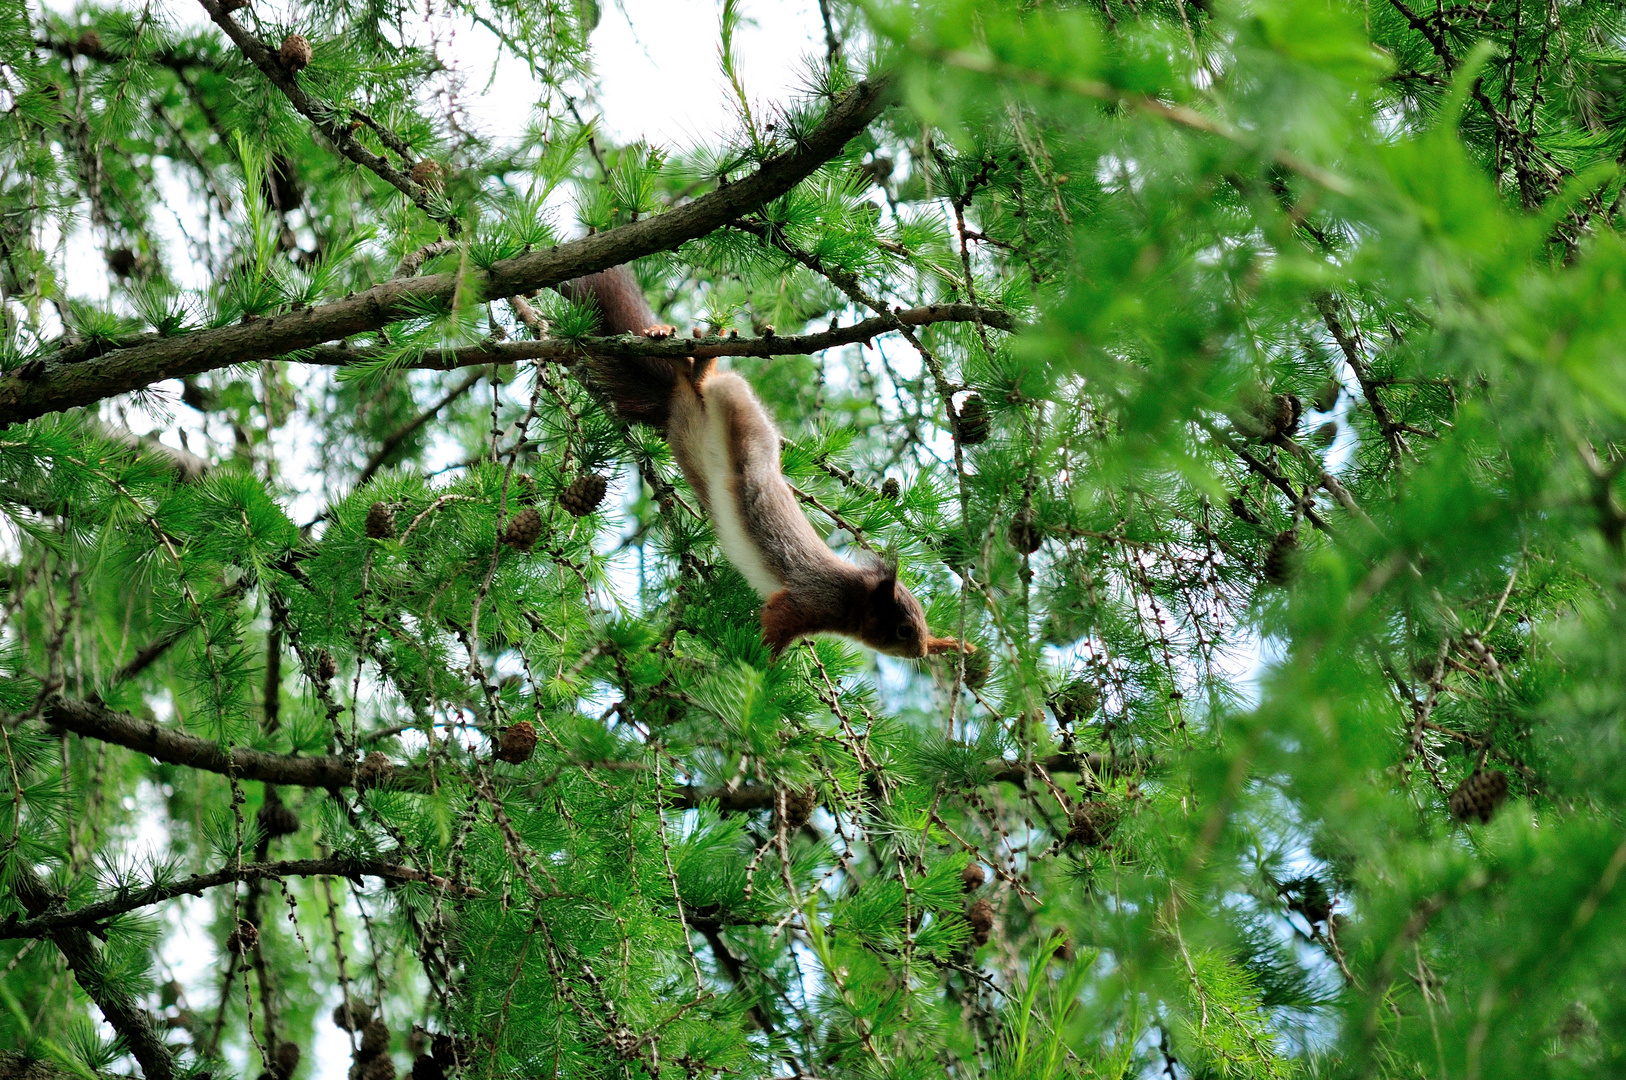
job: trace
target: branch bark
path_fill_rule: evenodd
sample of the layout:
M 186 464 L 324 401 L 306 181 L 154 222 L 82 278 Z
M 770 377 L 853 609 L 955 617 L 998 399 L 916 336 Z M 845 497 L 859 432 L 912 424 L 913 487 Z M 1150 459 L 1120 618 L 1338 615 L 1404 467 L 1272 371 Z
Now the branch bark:
M 0 939 L 36 938 L 73 929 L 93 933 L 105 922 L 123 914 L 188 894 L 200 895 L 206 889 L 235 882 L 310 876 L 373 877 L 388 881 L 425 884 L 461 895 L 475 895 L 478 891 L 457 885 L 444 878 L 384 860 L 337 857 L 325 859 L 292 860 L 246 864 L 238 868 L 228 867 L 206 874 L 200 874 L 166 884 L 158 884 L 75 909 L 38 914 L 24 921 L 14 915 L 0 927 Z
M 323 343 L 380 328 L 430 304 L 448 301 L 459 288 L 475 288 L 485 299 L 504 298 L 619 265 L 700 237 L 788 192 L 834 156 L 893 100 L 890 79 L 876 78 L 857 84 L 834 102 L 821 122 L 792 150 L 767 159 L 755 173 L 672 210 L 543 251 L 529 252 L 468 275 L 446 274 L 389 280 L 346 299 L 228 326 L 155 340 L 109 352 L 83 363 L 67 364 L 42 356 L 44 370 L 30 379 L 18 374 L 0 380 L 0 425 L 18 422 L 146 387 L 153 383 L 312 348 Z
M 97 1005 L 106 1021 L 118 1034 L 141 1067 L 146 1080 L 172 1080 L 177 1074 L 174 1058 L 150 1016 L 119 986 L 105 978 L 95 944 L 87 930 L 71 927 L 61 927 L 49 931 L 48 936 L 62 954 L 82 989 Z M 44 915 L 58 899 L 14 851 L 8 865 L 13 891 L 22 906 L 36 919 Z
M 844 345 L 866 342 L 897 329 L 896 322 L 911 327 L 937 323 L 981 321 L 988 326 L 1007 332 L 1019 329 L 1019 323 L 1007 312 L 964 304 L 940 304 L 904 310 L 819 333 L 789 336 L 680 338 L 654 339 L 626 335 L 572 339 L 550 338 L 504 342 L 488 342 L 427 355 L 403 366 L 421 370 L 453 370 L 464 367 L 513 364 L 523 361 L 550 360 L 568 364 L 588 355 L 606 358 L 659 357 L 667 358 L 739 356 L 767 357 L 809 354 Z M 320 346 L 301 355 L 302 362 L 343 367 L 378 357 L 378 350 L 352 350 L 337 346 Z

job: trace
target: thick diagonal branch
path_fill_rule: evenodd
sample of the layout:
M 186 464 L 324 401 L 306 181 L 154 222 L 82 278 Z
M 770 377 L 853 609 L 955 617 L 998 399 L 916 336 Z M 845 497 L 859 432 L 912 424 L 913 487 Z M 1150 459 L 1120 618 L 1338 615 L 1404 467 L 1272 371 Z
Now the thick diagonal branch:
M 106 1021 L 118 1034 L 141 1067 L 145 1080 L 171 1080 L 177 1073 L 174 1059 L 151 1018 L 119 985 L 105 977 L 95 943 L 88 931 L 70 926 L 53 929 L 48 936 L 62 954 L 80 986 L 97 1005 Z M 13 853 L 9 868 L 13 892 L 26 911 L 36 919 L 47 913 L 58 900 L 24 862 Z
M 343 300 L 224 327 L 147 341 L 79 363 L 61 363 L 44 356 L 44 371 L 31 379 L 17 375 L 0 380 L 0 424 L 14 423 L 146 387 L 156 382 L 290 353 L 379 328 L 449 299 L 460 289 L 472 289 L 487 299 L 513 296 L 644 257 L 704 235 L 782 195 L 837 154 L 882 111 L 892 95 L 886 78 L 857 83 L 834 102 L 822 121 L 789 151 L 768 159 L 755 173 L 681 206 L 608 231 L 499 262 L 486 271 L 389 280 Z

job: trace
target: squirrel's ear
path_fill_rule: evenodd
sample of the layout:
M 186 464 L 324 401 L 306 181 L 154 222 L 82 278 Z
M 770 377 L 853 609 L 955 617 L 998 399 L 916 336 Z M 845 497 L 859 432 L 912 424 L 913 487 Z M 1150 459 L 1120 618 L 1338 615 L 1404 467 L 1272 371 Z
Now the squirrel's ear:
M 971 653 L 976 651 L 976 647 L 968 642 L 963 643 L 952 637 L 934 637 L 928 637 L 926 644 L 927 655 L 935 655 L 951 651 Z

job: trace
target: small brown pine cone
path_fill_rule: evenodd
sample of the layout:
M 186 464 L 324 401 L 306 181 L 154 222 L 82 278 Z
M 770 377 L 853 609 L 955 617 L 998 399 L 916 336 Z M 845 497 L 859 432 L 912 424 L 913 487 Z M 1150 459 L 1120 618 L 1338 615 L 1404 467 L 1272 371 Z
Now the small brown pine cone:
M 76 44 L 77 51 L 83 53 L 96 53 L 102 50 L 102 42 L 97 32 L 93 30 L 86 30 L 78 38 Z
M 523 552 L 529 552 L 541 535 L 542 529 L 542 521 L 539 512 L 533 507 L 526 507 L 510 517 L 503 534 L 504 542 Z
M 256 817 L 257 822 L 267 837 L 276 838 L 297 833 L 300 827 L 300 821 L 298 815 L 281 801 L 280 797 L 275 794 L 274 788 L 268 788 L 267 797 Z
M 1261 523 L 1259 518 L 1240 495 L 1231 498 L 1228 505 L 1232 514 L 1241 520 L 1256 525 Z
M 1273 395 L 1270 416 L 1271 438 L 1291 437 L 1297 429 L 1303 411 L 1302 400 L 1296 395 L 1291 393 L 1281 393 Z
M 1334 421 L 1327 421 L 1317 427 L 1312 436 L 1312 441 L 1315 446 L 1324 449 L 1330 446 L 1337 439 L 1338 427 Z
M 1066 843 L 1092 847 L 1098 847 L 1105 843 L 1115 829 L 1120 812 L 1109 803 L 1097 800 L 1087 800 L 1079 803 L 1072 811 L 1070 828 L 1065 838 Z
M 1331 411 L 1336 405 L 1341 393 L 1342 385 L 1334 378 L 1329 378 L 1317 392 L 1313 403 L 1317 411 L 1324 413 Z
M 619 1057 L 629 1060 L 638 1056 L 641 1041 L 631 1029 L 625 1026 L 620 1026 L 610 1032 L 606 1039 Z
M 273 1070 L 281 1080 L 288 1080 L 298 1068 L 302 1055 L 300 1046 L 296 1043 L 284 1040 L 278 1043 L 274 1056 L 275 1069 Z
M 410 1076 L 412 1080 L 446 1080 L 446 1074 L 441 1064 L 437 1062 L 433 1056 L 426 1054 L 420 1054 L 414 1061 Z
M 116 275 L 121 278 L 128 278 L 136 269 L 139 261 L 137 255 L 130 248 L 120 247 L 109 252 L 106 257 L 109 268 Z
M 1042 546 L 1045 540 L 1045 534 L 1032 511 L 1018 513 L 1012 520 L 1007 531 L 1008 538 L 1015 549 L 1022 554 L 1032 554 Z
M 395 1080 L 395 1066 L 389 1054 L 383 1053 L 357 1059 L 352 1066 L 349 1075 L 352 1080 Z
M 1066 930 L 1061 928 L 1056 928 L 1051 932 L 1050 939 L 1058 943 L 1052 958 L 1063 961 L 1072 961 L 1076 956 L 1069 936 Z
M 971 892 L 983 886 L 986 881 L 986 874 L 981 865 L 975 862 L 971 862 L 963 870 L 961 876 L 962 883 L 966 892 Z
M 901 496 L 901 486 L 898 480 L 892 477 L 887 477 L 883 482 L 880 491 L 882 497 L 891 500 L 895 500 Z
M 354 1032 L 363 1029 L 372 1019 L 372 1008 L 360 999 L 351 996 L 348 1001 L 335 1007 L 331 1017 L 333 1024 L 342 1030 Z
M 1098 708 L 1100 701 L 1099 689 L 1093 682 L 1082 679 L 1074 679 L 1065 684 L 1050 697 L 1049 703 L 1059 722 L 1067 726 L 1072 726 L 1088 719 Z
M 964 671 L 964 685 L 973 691 L 980 690 L 985 686 L 991 671 L 991 658 L 988 650 L 979 648 L 975 651 L 959 654 L 963 657 Z
M 968 909 L 965 917 L 968 924 L 973 929 L 973 939 L 976 946 L 980 947 L 988 943 L 995 924 L 995 916 L 993 907 L 990 901 L 984 898 L 976 900 Z
M 1263 564 L 1263 572 L 1267 581 L 1274 585 L 1285 586 L 1291 581 L 1296 570 L 1299 556 L 1299 546 L 1296 531 L 1286 530 L 1276 535 L 1267 551 Z
M 431 1037 L 431 1054 L 436 1063 L 447 1069 L 454 1068 L 465 1055 L 460 1040 L 450 1034 L 438 1033 Z
M 279 51 L 279 57 L 284 67 L 291 72 L 297 73 L 309 66 L 314 52 L 309 42 L 303 35 L 292 33 L 285 37 Z
M 962 446 L 972 446 L 986 442 L 990 433 L 990 423 L 986 403 L 980 394 L 974 393 L 968 396 L 958 412 L 957 425 L 957 437 Z
M 1450 796 L 1449 805 L 1452 816 L 1459 821 L 1467 822 L 1473 820 L 1486 824 L 1508 795 L 1509 787 L 1506 774 L 1496 770 L 1477 770 L 1461 782 Z
M 538 740 L 534 725 L 528 721 L 520 721 L 503 730 L 494 754 L 497 760 L 513 764 L 520 764 L 529 760 L 533 754 Z
M 374 503 L 370 506 L 365 519 L 365 533 L 368 538 L 376 540 L 392 539 L 398 534 L 393 511 L 388 504 L 381 501 Z
M 239 920 L 235 928 L 228 936 L 226 943 L 227 950 L 238 955 L 244 955 L 251 952 L 257 948 L 259 943 L 259 933 L 257 927 L 252 923 L 246 920 Z
M 783 789 L 782 803 L 776 807 L 777 822 L 789 830 L 797 830 L 807 823 L 817 803 L 816 792 L 811 788 L 800 788 L 788 787 Z
M 393 775 L 394 766 L 382 751 L 373 751 L 368 754 L 354 772 L 354 787 L 359 792 L 387 783 Z
M 360 1052 L 367 1056 L 385 1053 L 389 1049 L 390 1037 L 389 1031 L 382 1018 L 374 1018 L 362 1028 L 360 1035 Z
M 440 187 L 443 182 L 443 170 L 441 165 L 433 159 L 424 159 L 415 163 L 410 172 L 411 179 L 420 186 L 429 187 Z
M 604 499 L 608 488 L 607 478 L 597 474 L 587 473 L 575 478 L 560 494 L 558 500 L 560 506 L 575 517 L 583 517 L 597 509 Z
M 530 506 L 536 503 L 538 495 L 535 479 L 528 473 L 520 473 L 515 476 L 510 493 L 511 501 L 515 504 L 521 506 Z
M 325 649 L 321 649 L 317 651 L 316 662 L 316 681 L 324 686 L 330 683 L 337 673 L 337 662 L 331 652 Z

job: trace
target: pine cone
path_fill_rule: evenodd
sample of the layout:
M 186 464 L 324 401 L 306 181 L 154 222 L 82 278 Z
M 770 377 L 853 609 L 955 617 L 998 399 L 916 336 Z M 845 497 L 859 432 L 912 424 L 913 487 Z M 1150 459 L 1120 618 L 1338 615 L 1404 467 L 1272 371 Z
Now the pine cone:
M 441 165 L 433 159 L 424 159 L 415 163 L 410 172 L 410 176 L 413 182 L 425 187 L 439 187 L 443 182 L 443 170 Z
M 393 1061 L 389 1054 L 382 1053 L 377 1055 L 360 1058 L 355 1061 L 349 1072 L 350 1080 L 395 1080 L 395 1069 Z
M 1109 803 L 1098 800 L 1085 800 L 1074 807 L 1071 816 L 1071 827 L 1063 842 L 1070 844 L 1076 844 L 1088 847 L 1098 847 L 1105 843 L 1115 829 L 1119 816 L 1119 811 Z
M 1476 770 L 1462 781 L 1450 796 L 1449 805 L 1452 816 L 1459 821 L 1477 820 L 1481 823 L 1488 823 L 1495 811 L 1508 796 L 1509 786 L 1506 774 L 1495 770 Z
M 431 1056 L 427 1054 L 421 1054 L 414 1061 L 410 1076 L 412 1080 L 446 1080 L 446 1075 L 443 1067 Z
M 239 920 L 235 928 L 228 936 L 226 943 L 227 950 L 238 955 L 244 955 L 251 952 L 257 948 L 259 943 L 259 933 L 257 927 L 252 923 L 246 920 Z
M 257 822 L 267 837 L 276 838 L 297 833 L 300 827 L 300 821 L 298 815 L 281 801 L 274 788 L 268 787 L 267 796 L 256 817 Z
M 354 785 L 358 793 L 388 782 L 393 774 L 394 766 L 382 751 L 373 751 L 368 754 L 360 765 L 356 767 L 354 775 Z
M 370 506 L 365 519 L 365 533 L 368 538 L 378 540 L 392 539 L 398 534 L 393 512 L 387 503 L 379 501 Z
M 811 788 L 800 788 L 788 787 L 783 789 L 782 804 L 782 813 L 780 806 L 776 806 L 777 824 L 782 825 L 788 832 L 799 829 L 808 822 L 817 803 L 816 792 Z
M 1287 530 L 1280 533 L 1273 539 L 1263 562 L 1263 572 L 1267 581 L 1274 585 L 1285 586 L 1290 582 L 1296 570 L 1299 554 L 1298 538 L 1295 530 Z
M 979 648 L 975 651 L 962 654 L 964 667 L 964 685 L 973 691 L 980 690 L 985 686 L 991 670 L 991 659 L 988 650 Z
M 1262 524 L 1259 518 L 1241 496 L 1237 495 L 1230 499 L 1228 506 L 1232 514 L 1241 520 L 1256 525 Z
M 1330 446 L 1337 439 L 1338 429 L 1336 422 L 1327 421 L 1317 427 L 1312 436 L 1312 441 L 1315 446 L 1324 449 Z
M 102 50 L 102 41 L 95 30 L 86 30 L 78 37 L 76 45 L 77 51 L 84 53 L 96 53 Z
M 895 500 L 900 497 L 901 491 L 901 487 L 899 482 L 896 478 L 888 477 L 883 482 L 881 489 L 881 493 L 882 497 L 891 500 Z
M 542 529 L 542 521 L 539 512 L 533 507 L 526 507 L 510 517 L 503 535 L 504 542 L 522 552 L 529 552 L 541 535 Z
M 504 729 L 494 754 L 497 760 L 513 764 L 520 764 L 529 760 L 533 754 L 538 740 L 534 725 L 528 721 L 520 721 Z
M 1052 958 L 1066 962 L 1072 961 L 1075 957 L 1075 953 L 1067 931 L 1062 928 L 1056 928 L 1051 932 L 1050 939 L 1058 943 Z
M 137 256 L 130 248 L 120 247 L 109 252 L 106 257 L 109 268 L 116 275 L 121 278 L 128 278 L 136 269 L 139 261 Z
M 936 541 L 936 546 L 945 565 L 957 572 L 963 571 L 975 560 L 977 552 L 970 541 L 961 532 L 955 531 L 942 534 Z
M 641 1041 L 631 1029 L 625 1026 L 620 1026 L 610 1032 L 607 1038 L 612 1048 L 621 1058 L 630 1060 L 638 1056 Z
M 957 436 L 961 446 L 972 446 L 986 442 L 990 432 L 990 421 L 985 401 L 980 394 L 973 393 L 966 398 L 958 413 Z
M 274 1071 L 281 1080 L 288 1080 L 298 1068 L 302 1057 L 300 1045 L 287 1041 L 280 1041 L 277 1045 L 274 1055 L 275 1067 Z
M 431 1037 L 431 1053 L 434 1061 L 445 1069 L 454 1068 L 465 1055 L 460 1040 L 454 1036 L 438 1032 Z
M 1313 404 L 1318 412 L 1326 413 L 1335 408 L 1342 391 L 1342 385 L 1334 378 L 1329 378 L 1317 392 Z
M 1270 400 L 1270 407 L 1265 418 L 1269 430 L 1266 439 L 1276 439 L 1291 436 L 1296 430 L 1303 411 L 1302 401 L 1297 395 L 1290 393 L 1273 394 Z
M 1035 516 L 1031 511 L 1018 513 L 1012 520 L 1007 531 L 1008 538 L 1015 549 L 1022 554 L 1032 554 L 1042 546 L 1045 540 L 1045 535 Z
M 593 512 L 603 501 L 606 495 L 608 484 L 607 479 L 601 475 L 589 473 L 578 476 L 560 493 L 558 500 L 560 506 L 575 517 L 582 517 Z
M 538 494 L 534 478 L 528 473 L 520 473 L 515 476 L 513 485 L 511 489 L 511 499 L 517 506 L 530 506 L 536 503 Z
M 987 945 L 995 924 L 994 910 L 990 901 L 985 898 L 976 900 L 966 912 L 966 921 L 973 931 L 973 941 L 977 947 Z
M 1059 722 L 1067 726 L 1072 726 L 1088 719 L 1096 710 L 1100 703 L 1099 689 L 1093 682 L 1082 679 L 1074 679 L 1064 684 L 1048 701 Z
M 337 663 L 331 652 L 325 649 L 319 649 L 316 656 L 316 681 L 323 686 L 328 685 L 337 674 Z
M 279 56 L 283 66 L 291 72 L 296 73 L 303 70 L 310 64 L 313 53 L 310 43 L 303 35 L 292 33 L 286 36 L 280 47 Z
M 986 874 L 981 865 L 975 862 L 970 862 L 962 871 L 961 878 L 963 886 L 966 892 L 971 892 L 983 886 L 986 881 Z
M 346 1003 L 342 1003 L 333 1010 L 331 1018 L 335 1026 L 348 1032 L 358 1031 L 365 1027 L 372 1019 L 372 1008 L 360 999 L 351 996 Z M 346 1004 L 348 1004 L 348 1020 L 346 1012 Z
M 390 1041 L 390 1033 L 383 1020 L 379 1018 L 374 1018 L 362 1028 L 360 1040 L 360 1053 L 368 1056 L 385 1053 L 388 1049 Z

